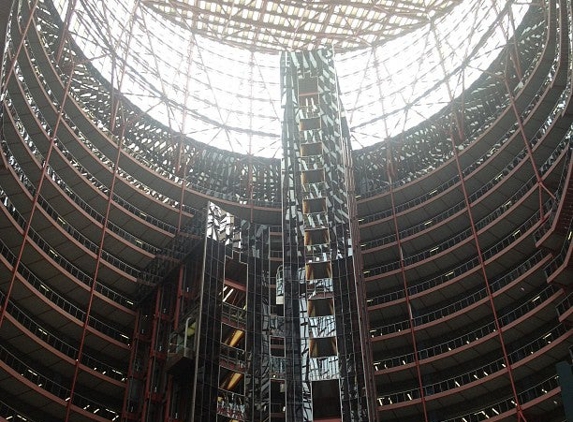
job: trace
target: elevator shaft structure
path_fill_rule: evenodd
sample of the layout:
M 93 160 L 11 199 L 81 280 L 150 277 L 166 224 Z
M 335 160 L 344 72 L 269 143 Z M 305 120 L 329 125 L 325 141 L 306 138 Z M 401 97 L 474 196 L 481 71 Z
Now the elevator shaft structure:
M 283 267 L 285 331 L 287 356 L 286 421 L 340 420 L 345 421 L 375 421 L 374 386 L 368 375 L 371 369 L 360 251 L 357 240 L 356 213 L 348 131 L 341 104 L 331 48 L 313 51 L 283 53 L 281 60 L 281 82 L 284 116 L 282 137 L 284 154 L 282 171 L 283 183 Z

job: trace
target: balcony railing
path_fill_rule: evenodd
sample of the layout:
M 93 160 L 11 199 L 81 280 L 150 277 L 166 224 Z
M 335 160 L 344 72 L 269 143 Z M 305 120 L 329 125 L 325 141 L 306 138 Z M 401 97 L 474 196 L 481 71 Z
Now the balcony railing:
M 65 401 L 70 400 L 71 390 L 54 381 L 52 377 L 45 376 L 27 365 L 7 350 L 0 344 L 0 360 L 3 364 L 8 366 L 22 375 L 22 377 L 37 385 L 41 389 Z M 72 404 L 86 411 L 97 415 L 106 419 L 113 420 L 118 417 L 120 411 L 108 408 L 107 406 L 87 398 L 75 392 L 72 400 Z
M 38 293 L 47 298 L 55 305 L 71 316 L 81 321 L 85 321 L 86 317 L 86 312 L 58 294 L 46 285 L 36 276 L 22 263 L 18 267 L 18 272 L 31 286 L 35 288 Z M 126 344 L 130 344 L 130 337 L 111 325 L 105 323 L 91 315 L 88 320 L 88 324 L 101 333 Z M 17 262 L 16 257 L 0 239 L 0 252 L 12 266 Z
M 231 322 L 233 324 L 239 327 L 246 327 L 246 309 L 235 306 L 230 304 L 224 301 L 222 305 L 222 310 L 221 317 L 223 321 Z
M 245 396 L 227 390 L 219 389 L 217 404 L 217 414 L 236 420 L 246 420 L 246 400 Z
M 38 324 L 29 316 L 10 301 L 6 306 L 7 312 L 19 322 L 23 326 L 41 340 L 47 343 L 55 349 L 61 352 L 75 361 L 79 353 L 78 348 L 67 343 L 61 340 L 61 334 L 54 334 L 47 328 Z M 84 351 L 82 355 L 81 363 L 85 366 L 113 379 L 124 382 L 126 378 L 126 372 L 111 366 L 92 356 L 88 352 Z M 3 302 L 5 295 L 0 291 L 0 302 Z

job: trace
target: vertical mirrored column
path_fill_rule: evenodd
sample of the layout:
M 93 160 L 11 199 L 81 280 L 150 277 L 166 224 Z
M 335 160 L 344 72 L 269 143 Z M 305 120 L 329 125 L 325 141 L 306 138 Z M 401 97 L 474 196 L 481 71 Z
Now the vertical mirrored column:
M 282 89 L 284 113 L 283 132 L 283 221 L 284 265 L 281 290 L 284 290 L 285 320 L 288 343 L 286 360 L 287 366 L 287 420 L 307 421 L 321 419 L 353 421 L 370 420 L 364 384 L 363 340 L 360 334 L 362 329 L 356 316 L 361 310 L 356 293 L 357 282 L 361 279 L 357 274 L 354 256 L 357 250 L 353 248 L 351 216 L 356 213 L 349 204 L 354 204 L 348 196 L 353 190 L 348 174 L 350 156 L 348 132 L 343 118 L 331 48 L 313 51 L 284 53 L 282 57 Z

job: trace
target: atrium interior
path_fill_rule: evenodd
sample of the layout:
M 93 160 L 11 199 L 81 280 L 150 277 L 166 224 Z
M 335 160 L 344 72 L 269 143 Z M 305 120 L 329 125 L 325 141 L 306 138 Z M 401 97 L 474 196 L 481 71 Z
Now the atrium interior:
M 0 421 L 236 422 L 475 422 L 480 421 L 573 422 L 573 0 L 395 0 L 379 1 L 179 0 L 0 0 L 0 122 Z

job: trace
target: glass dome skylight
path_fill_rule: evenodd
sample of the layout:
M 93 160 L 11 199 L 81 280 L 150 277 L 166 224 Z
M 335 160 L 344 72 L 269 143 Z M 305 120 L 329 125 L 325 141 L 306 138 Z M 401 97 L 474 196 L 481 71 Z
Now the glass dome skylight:
M 315 1 L 275 0 L 222 0 L 216 1 L 194 0 L 143 0 L 143 4 L 185 27 L 190 27 L 197 33 L 224 43 L 237 45 L 250 50 L 273 52 L 285 50 L 292 51 L 311 48 L 325 44 L 333 45 L 338 51 L 375 46 L 426 24 L 433 18 L 443 14 L 461 0 L 437 0 L 428 2 L 413 0 L 393 0 L 375 1 L 369 0 L 339 1 L 319 0 Z
M 279 50 L 294 48 L 312 48 L 327 44 L 333 46 L 344 107 L 353 136 L 354 149 L 370 145 L 396 135 L 433 115 L 456 97 L 480 75 L 500 52 L 527 9 L 528 4 L 499 0 L 467 0 L 458 4 L 442 1 L 339 2 L 321 1 L 314 2 L 245 0 L 235 1 L 110 0 L 103 2 L 92 0 L 77 0 L 70 16 L 72 34 L 85 55 L 101 73 L 133 103 L 174 130 L 204 143 L 228 150 L 261 156 L 280 157 L 282 144 L 280 139 L 282 111 L 279 85 Z M 56 0 L 60 15 L 65 16 L 71 3 L 67 0 Z

